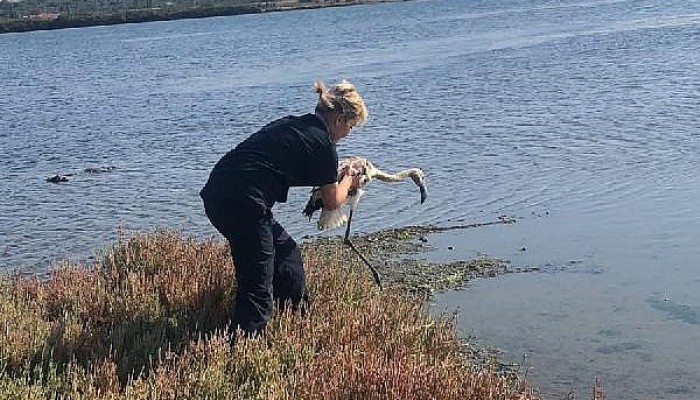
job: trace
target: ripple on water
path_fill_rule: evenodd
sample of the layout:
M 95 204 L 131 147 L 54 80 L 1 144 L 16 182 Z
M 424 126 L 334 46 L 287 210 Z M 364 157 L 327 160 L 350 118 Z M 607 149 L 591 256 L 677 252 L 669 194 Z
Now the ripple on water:
M 700 355 L 675 344 L 692 341 L 698 313 L 692 295 L 678 303 L 640 295 L 661 289 L 687 290 L 700 257 L 697 241 L 700 154 L 697 69 L 700 64 L 699 3 L 685 0 L 615 1 L 562 1 L 538 4 L 521 0 L 506 2 L 406 2 L 258 16 L 219 18 L 215 28 L 207 19 L 59 31 L 34 35 L 0 35 L 0 64 L 7 65 L 4 86 L 13 98 L 0 97 L 0 168 L 4 173 L 0 183 L 0 267 L 40 271 L 64 257 L 87 257 L 113 240 L 119 225 L 142 231 L 171 226 L 199 235 L 218 235 L 205 218 L 198 193 L 216 159 L 271 118 L 310 111 L 316 103 L 310 87 L 316 77 L 330 82 L 344 77 L 357 82 L 370 108 L 371 121 L 339 144 L 339 153 L 365 155 L 388 170 L 417 165 L 428 175 L 429 200 L 420 206 L 413 184 L 374 185 L 361 203 L 353 229 L 369 232 L 403 225 L 469 223 L 508 215 L 519 221 L 506 231 L 482 230 L 448 245 L 476 252 L 490 250 L 537 265 L 564 265 L 570 259 L 583 259 L 588 270 L 604 270 L 605 274 L 542 274 L 534 278 L 504 279 L 481 293 L 473 308 L 485 307 L 479 326 L 488 327 L 494 312 L 513 325 L 494 328 L 494 338 L 516 325 L 525 335 L 508 339 L 505 344 L 538 347 L 529 337 L 543 337 L 555 371 L 564 370 L 561 360 L 570 360 L 576 371 L 586 370 L 572 354 L 613 355 L 629 365 L 603 364 L 623 389 L 611 388 L 611 397 L 628 397 L 643 385 L 647 394 L 677 390 L 674 400 L 691 398 L 699 390 L 670 382 L 683 374 L 666 367 L 669 358 L 694 374 Z M 294 189 L 287 204 L 276 206 L 275 216 L 296 237 L 317 232 L 314 225 L 299 214 L 308 190 Z M 617 329 L 616 341 L 585 347 L 589 327 L 570 316 L 573 309 L 593 327 L 610 320 L 618 324 L 592 330 Z M 654 343 L 654 379 L 635 379 L 614 374 L 643 364 L 646 350 L 633 347 L 640 343 Z M 46 177 L 112 164 L 118 168 L 108 174 L 76 175 L 65 184 L 47 184 Z M 332 35 L 322 41 L 310 40 L 318 32 L 334 32 L 340 19 L 356 28 L 356 35 Z M 658 315 L 685 327 L 671 333 L 645 327 Z M 526 313 L 545 306 L 559 321 Z M 500 283 L 528 281 L 498 293 Z M 509 313 L 524 304 L 536 304 L 521 315 Z M 540 304 L 540 300 L 558 298 L 569 303 Z M 257 33 L 265 30 L 272 40 L 261 42 Z M 576 292 L 583 307 L 566 296 Z

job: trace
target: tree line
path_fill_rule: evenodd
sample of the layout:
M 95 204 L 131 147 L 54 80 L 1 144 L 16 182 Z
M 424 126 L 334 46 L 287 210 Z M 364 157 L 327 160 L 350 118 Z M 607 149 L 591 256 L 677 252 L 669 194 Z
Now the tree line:
M 228 7 L 261 2 L 258 0 L 15 0 L 11 1 L 5 0 L 0 0 L 0 16 L 11 20 L 25 19 L 29 16 L 45 13 L 54 13 L 69 16 L 104 14 L 118 13 L 130 10 L 147 9 L 178 9 L 198 7 Z
M 10 0 L 0 0 L 0 33 L 87 26 L 191 18 L 256 13 L 286 8 L 314 7 L 329 5 L 340 5 L 361 3 L 359 0 L 294 0 L 278 1 L 242 0 Z

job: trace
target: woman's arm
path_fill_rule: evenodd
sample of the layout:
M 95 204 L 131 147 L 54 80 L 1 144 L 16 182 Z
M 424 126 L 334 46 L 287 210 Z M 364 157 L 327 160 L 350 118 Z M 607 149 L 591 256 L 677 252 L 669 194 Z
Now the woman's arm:
M 344 175 L 340 182 L 336 183 L 332 183 L 321 186 L 321 192 L 323 204 L 325 209 L 330 210 L 338 208 L 344 203 L 351 188 L 359 186 L 359 175 L 344 174 Z

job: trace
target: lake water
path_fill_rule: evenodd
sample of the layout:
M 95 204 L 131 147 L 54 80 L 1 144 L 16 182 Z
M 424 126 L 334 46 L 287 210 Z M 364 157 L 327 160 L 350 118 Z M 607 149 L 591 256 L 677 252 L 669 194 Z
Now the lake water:
M 548 398 L 561 399 L 573 385 L 584 398 L 596 376 L 602 380 L 610 399 L 700 399 L 700 178 L 700 3 L 694 0 L 446 1 L 434 0 L 251 15 L 0 35 L 0 194 L 0 270 L 43 273 L 57 260 L 87 258 L 115 240 L 118 226 L 144 231 L 166 226 L 205 237 L 217 234 L 205 219 L 197 193 L 216 160 L 232 146 L 273 118 L 311 111 L 317 101 L 310 87 L 317 77 L 332 83 L 344 77 L 356 83 L 370 108 L 370 122 L 339 144 L 340 155 L 364 154 L 389 171 L 419 165 L 428 173 L 430 198 L 423 206 L 412 184 L 375 185 L 363 200 L 353 226 L 358 232 L 425 223 L 442 225 L 492 221 L 503 215 L 517 219 L 517 223 L 432 235 L 428 241 L 440 250 L 431 255 L 434 260 L 468 258 L 483 254 L 507 259 L 512 267 L 534 267 L 540 270 L 474 282 L 465 290 L 436 295 L 435 311 L 458 310 L 459 331 L 503 350 L 507 360 L 527 363 L 530 377 Z M 288 203 L 276 207 L 276 216 L 295 237 L 316 233 L 314 224 L 301 217 L 308 189 L 293 189 Z M 46 183 L 47 176 L 74 173 L 65 184 Z M 113 168 L 103 173 L 89 173 L 86 168 Z

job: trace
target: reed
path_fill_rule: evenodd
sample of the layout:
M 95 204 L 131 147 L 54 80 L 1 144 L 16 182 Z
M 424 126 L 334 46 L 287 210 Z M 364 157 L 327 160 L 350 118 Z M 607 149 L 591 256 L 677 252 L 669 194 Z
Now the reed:
M 303 249 L 313 303 L 305 315 L 279 311 L 271 320 L 264 337 L 248 340 L 238 339 L 232 347 L 226 332 L 235 289 L 234 270 L 226 243 L 215 240 L 200 241 L 176 232 L 163 230 L 149 233 L 121 233 L 116 243 L 101 254 L 91 266 L 64 263 L 53 268 L 48 278 L 0 276 L 0 399 L 329 399 L 536 399 L 525 383 L 512 375 L 499 373 L 495 367 L 472 360 L 450 317 L 430 315 L 425 300 L 395 288 L 378 292 L 360 264 L 341 258 L 342 251 L 321 252 L 308 245 Z

